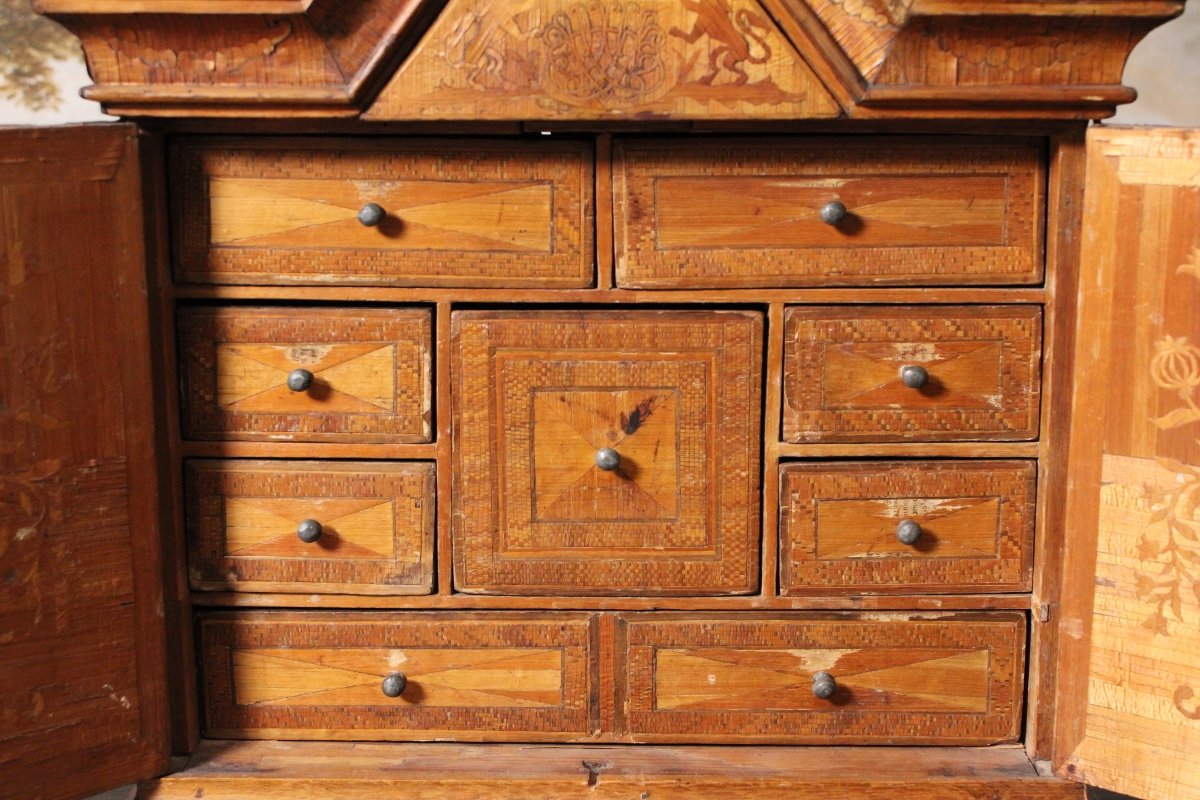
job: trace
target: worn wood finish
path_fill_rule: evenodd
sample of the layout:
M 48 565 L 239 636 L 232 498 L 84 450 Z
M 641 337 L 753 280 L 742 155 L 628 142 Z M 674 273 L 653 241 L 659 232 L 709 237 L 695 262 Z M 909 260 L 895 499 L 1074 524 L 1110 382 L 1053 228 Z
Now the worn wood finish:
M 618 285 L 639 288 L 685 288 L 943 284 L 1025 284 L 1041 282 L 1044 168 L 1041 144 L 1033 140 L 842 139 L 697 141 L 673 140 L 618 140 L 615 169 L 618 230 Z M 836 200 L 849 212 L 840 224 L 830 225 L 821 219 L 822 207 Z
M 623 615 L 628 681 L 622 688 L 628 729 L 635 740 L 737 743 L 945 743 L 984 744 L 1015 740 L 1020 733 L 1026 624 L 1021 614 L 999 612 L 958 617 L 946 615 L 797 616 Z M 827 670 L 837 682 L 836 692 L 827 700 L 813 696 L 814 673 Z
M 914 312 L 912 307 L 790 307 L 785 314 L 785 339 L 783 439 L 790 442 L 932 440 L 1019 440 L 1036 438 L 1039 421 L 1041 343 L 1041 308 L 1024 306 L 1001 307 L 946 307 Z M 928 370 L 928 382 L 918 389 L 901 382 L 901 368 L 915 365 Z
M 176 209 L 176 279 L 183 282 L 245 284 L 330 284 L 400 286 L 491 286 L 584 287 L 593 285 L 593 154 L 587 141 L 521 142 L 389 140 L 383 143 L 355 141 L 256 142 L 244 140 L 193 140 L 173 150 L 173 199 Z M 387 214 L 376 226 L 365 226 L 356 216 L 368 202 L 380 205 Z
M 187 463 L 186 490 L 191 585 L 194 589 L 309 593 L 426 594 L 433 586 L 435 495 L 435 465 L 423 463 L 231 461 L 194 461 Z M 299 522 L 311 519 L 321 524 L 318 540 L 303 542 L 296 533 Z
M 519 745 L 284 743 L 214 741 L 203 744 L 184 771 L 143 788 L 142 800 L 194 800 L 199 789 L 207 800 L 240 800 L 250 794 L 269 800 L 290 800 L 305 795 L 363 800 L 387 796 L 464 800 L 525 799 L 570 800 L 584 796 L 601 800 L 625 800 L 642 796 L 675 800 L 725 800 L 730 797 L 785 797 L 797 800 L 919 798 L 923 800 L 1079 800 L 1083 795 L 1079 784 L 1040 778 L 1018 748 L 904 748 L 836 747 L 832 748 L 624 747 L 569 745 Z M 498 773 L 507 776 L 504 785 L 493 780 Z
M 842 111 L 762 7 L 753 0 L 647 0 L 634 4 L 587 3 L 576 0 L 453 0 L 364 116 L 370 120 L 447 119 L 470 120 L 591 119 L 663 116 L 674 118 L 779 118 L 839 116 Z
M 1059 713 L 1055 755 L 1059 770 L 1092 783 L 1144 797 L 1200 798 L 1200 772 L 1194 755 L 1200 748 L 1200 521 L 1200 349 L 1200 227 L 1200 135 L 1189 131 L 1108 129 L 1090 131 L 1082 262 L 1087 270 L 1082 279 L 1071 450 L 1072 478 L 1068 493 L 1062 664 L 1058 675 Z
M 763 322 L 761 313 L 697 311 L 670 312 L 578 311 L 550 312 L 457 312 L 453 315 L 454 457 L 453 537 L 456 587 L 462 591 L 513 594 L 676 595 L 746 593 L 758 588 L 759 444 Z M 620 467 L 606 472 L 597 465 L 597 452 L 605 447 L 618 451 Z
M 200 623 L 207 735 L 238 738 L 427 740 L 451 738 L 463 741 L 524 741 L 588 739 L 594 710 L 592 616 L 584 614 L 377 614 L 260 612 L 255 614 L 202 616 Z M 403 672 L 408 684 L 397 698 L 385 695 L 381 687 L 385 676 Z
M 243 308 L 181 308 L 178 317 L 183 384 L 182 397 L 183 436 L 189 439 L 409 443 L 429 441 L 431 434 L 431 313 L 418 309 Z M 314 375 L 311 389 L 293 392 L 286 384 L 290 371 L 303 368 Z
M 782 594 L 810 594 L 830 591 L 899 593 L 910 591 L 950 592 L 1029 591 L 1034 528 L 1036 461 L 953 461 L 949 462 L 871 462 L 787 464 L 780 468 L 780 584 Z M 897 538 L 897 528 L 904 519 L 920 525 L 919 539 L 908 545 Z
M 7 798 L 48 800 L 76 797 L 161 773 L 166 768 L 169 745 L 156 451 L 145 271 L 149 223 L 141 206 L 142 188 L 137 129 L 125 126 L 0 131 L 0 387 L 0 624 L 0 787 Z

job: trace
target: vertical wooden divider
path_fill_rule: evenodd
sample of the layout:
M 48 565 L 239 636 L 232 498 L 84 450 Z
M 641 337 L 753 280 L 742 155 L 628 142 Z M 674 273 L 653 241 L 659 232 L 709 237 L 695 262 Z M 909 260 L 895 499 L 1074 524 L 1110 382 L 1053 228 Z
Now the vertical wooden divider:
M 451 302 L 443 301 L 436 304 L 435 339 L 435 393 L 437 473 L 436 481 L 437 499 L 436 591 L 438 595 L 446 596 L 452 593 L 451 523 L 452 493 L 452 448 L 450 363 L 451 359 Z
M 595 265 L 596 271 L 595 282 L 598 289 L 610 289 L 614 287 L 615 274 L 613 182 L 612 134 L 601 134 L 596 137 L 595 150 L 595 203 L 594 216 L 596 228 L 595 235 Z
M 762 564 L 762 593 L 764 597 L 776 597 L 778 593 L 778 563 L 779 541 L 778 521 L 779 511 L 779 486 L 778 471 L 782 406 L 783 344 L 783 325 L 784 303 L 773 303 L 769 305 L 766 338 L 765 384 L 763 418 L 764 431 L 762 495 L 762 527 L 761 534 Z
M 1071 133 L 1051 138 L 1046 234 L 1046 300 L 1044 315 L 1041 424 L 1039 438 L 1039 468 L 1031 630 L 1028 671 L 1026 749 L 1032 760 L 1050 759 L 1056 702 L 1055 688 L 1058 657 L 1065 498 L 1072 399 L 1072 377 L 1078 284 L 1085 146 L 1085 129 L 1081 127 Z

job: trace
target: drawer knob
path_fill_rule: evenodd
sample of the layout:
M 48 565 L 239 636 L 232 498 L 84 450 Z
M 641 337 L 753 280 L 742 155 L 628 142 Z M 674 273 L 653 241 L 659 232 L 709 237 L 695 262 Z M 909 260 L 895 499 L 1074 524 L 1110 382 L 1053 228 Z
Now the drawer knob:
M 397 698 L 404 692 L 407 685 L 407 677 L 402 673 L 396 672 L 390 674 L 385 677 L 381 685 L 382 691 L 386 696 L 393 698 Z
M 901 380 L 907 387 L 914 388 L 922 388 L 928 383 L 929 377 L 928 371 L 923 367 L 916 365 L 906 365 L 901 368 L 900 373 Z
M 898 541 L 906 545 L 912 545 L 916 543 L 923 533 L 920 524 L 910 519 L 904 519 L 899 522 L 896 531 L 896 536 Z
M 595 458 L 596 467 L 604 471 L 615 471 L 620 466 L 621 460 L 621 456 L 615 449 L 609 448 L 603 448 L 597 451 Z
M 290 390 L 294 392 L 300 392 L 307 391 L 313 384 L 314 380 L 314 376 L 312 372 L 301 368 L 290 371 L 287 377 L 287 385 Z
M 837 690 L 837 685 L 833 676 L 828 671 L 818 671 L 812 675 L 813 684 L 812 688 L 813 694 L 817 699 L 827 700 L 831 698 Z
M 299 539 L 306 543 L 312 543 L 317 541 L 321 536 L 323 531 L 322 526 L 316 519 L 305 519 L 298 524 L 296 532 Z
M 359 211 L 357 215 L 357 219 L 363 226 L 370 227 L 376 227 L 383 221 L 386 215 L 385 209 L 377 203 L 371 202 L 363 206 Z
M 834 200 L 825 204 L 820 211 L 820 217 L 823 222 L 831 226 L 836 226 L 842 223 L 845 219 L 848 213 L 847 207 L 840 201 Z

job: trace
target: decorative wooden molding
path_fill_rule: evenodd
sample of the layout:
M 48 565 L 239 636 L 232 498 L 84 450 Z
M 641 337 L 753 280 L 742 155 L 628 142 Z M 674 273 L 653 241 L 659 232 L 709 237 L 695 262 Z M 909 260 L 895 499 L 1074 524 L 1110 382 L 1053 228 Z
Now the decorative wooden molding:
M 80 35 L 95 84 L 84 92 L 116 114 L 161 116 L 341 116 L 393 121 L 452 120 L 775 119 L 932 116 L 1101 118 L 1137 95 L 1120 81 L 1126 58 L 1145 33 L 1182 12 L 1185 0 L 610 0 L 88 0 L 36 0 L 37 8 Z

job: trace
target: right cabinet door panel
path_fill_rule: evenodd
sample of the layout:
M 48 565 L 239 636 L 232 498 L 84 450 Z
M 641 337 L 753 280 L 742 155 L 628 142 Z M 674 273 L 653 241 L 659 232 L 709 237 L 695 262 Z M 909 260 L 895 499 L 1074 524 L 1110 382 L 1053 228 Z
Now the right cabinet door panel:
M 904 462 L 786 464 L 780 469 L 781 594 L 790 595 L 838 592 L 862 593 L 1028 591 L 1032 570 L 1036 469 L 1033 461 Z
M 1003 306 L 793 307 L 785 311 L 783 440 L 788 442 L 1029 440 L 1038 437 L 1040 401 L 1041 308 L 1030 305 Z
M 748 613 L 738 615 L 626 614 L 619 635 L 627 662 L 623 701 L 618 697 L 631 737 L 637 741 L 787 744 L 986 744 L 1014 741 L 1020 733 L 1026 620 L 1020 612 L 952 615 L 770 615 Z

